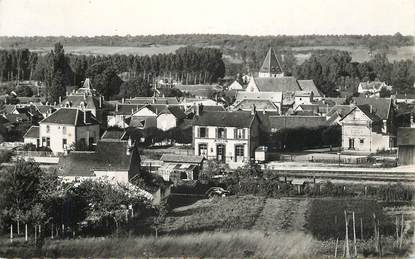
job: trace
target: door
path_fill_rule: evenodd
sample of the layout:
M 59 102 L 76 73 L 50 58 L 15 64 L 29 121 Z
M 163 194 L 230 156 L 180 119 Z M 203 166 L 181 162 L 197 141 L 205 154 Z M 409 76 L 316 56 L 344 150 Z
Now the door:
M 221 162 L 225 162 L 226 158 L 225 153 L 226 155 L 226 148 L 224 144 L 218 144 L 217 147 L 217 160 Z

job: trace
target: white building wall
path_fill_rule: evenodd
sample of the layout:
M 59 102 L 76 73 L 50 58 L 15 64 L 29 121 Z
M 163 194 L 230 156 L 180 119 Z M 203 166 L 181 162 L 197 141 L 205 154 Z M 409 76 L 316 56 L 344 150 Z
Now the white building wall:
M 172 114 L 160 114 L 157 118 L 157 128 L 160 129 L 164 131 L 166 131 L 177 126 L 177 121 L 176 117 Z
M 49 148 L 55 153 L 59 153 L 64 152 L 63 143 L 63 139 L 67 139 L 67 145 L 68 147 L 75 142 L 76 133 L 75 131 L 75 127 L 71 125 L 67 125 L 48 123 L 40 123 L 39 133 L 40 137 L 40 146 L 47 146 L 47 138 L 51 139 L 50 140 L 50 144 Z M 65 133 L 64 127 L 67 129 Z M 49 130 L 47 129 L 49 125 Z

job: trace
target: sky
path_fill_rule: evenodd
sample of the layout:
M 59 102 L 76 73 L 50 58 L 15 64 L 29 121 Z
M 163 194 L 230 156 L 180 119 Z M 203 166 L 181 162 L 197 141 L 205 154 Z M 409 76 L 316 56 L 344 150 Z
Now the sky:
M 208 33 L 258 35 L 274 35 L 283 34 L 290 35 L 313 34 L 393 34 L 399 31 L 405 35 L 415 35 L 415 0 L 0 0 L 0 36 L 80 36 L 111 35 L 146 35 L 196 33 Z

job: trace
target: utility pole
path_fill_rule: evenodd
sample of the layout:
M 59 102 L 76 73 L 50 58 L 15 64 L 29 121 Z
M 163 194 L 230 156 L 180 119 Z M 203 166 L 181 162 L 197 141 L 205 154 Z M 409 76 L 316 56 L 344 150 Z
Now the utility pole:
M 348 238 L 348 218 L 346 210 L 344 211 L 345 221 L 345 229 L 346 227 L 345 236 L 345 248 L 346 254 L 345 256 L 349 258 L 350 258 L 350 254 Z

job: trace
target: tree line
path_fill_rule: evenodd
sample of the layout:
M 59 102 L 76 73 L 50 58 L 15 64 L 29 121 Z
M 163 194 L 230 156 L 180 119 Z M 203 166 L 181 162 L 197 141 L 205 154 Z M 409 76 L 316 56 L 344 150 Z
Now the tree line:
M 272 43 L 279 45 L 292 47 L 309 46 L 366 46 L 384 43 L 391 46 L 410 46 L 414 44 L 414 37 L 410 35 L 405 36 L 398 32 L 393 35 L 372 35 L 368 34 L 362 35 L 297 35 L 282 35 L 254 36 L 242 35 L 220 34 L 182 34 L 170 35 L 166 34 L 160 35 L 142 35 L 130 36 L 132 35 L 120 36 L 116 35 L 110 36 L 95 36 L 91 37 L 81 36 L 76 37 L 50 36 L 45 37 L 37 36 L 30 37 L 4 36 L 0 37 L 3 47 L 24 47 L 29 48 L 49 46 L 56 42 L 60 42 L 65 45 L 78 46 L 118 46 L 143 47 L 156 44 L 165 45 L 197 45 L 204 44 L 208 46 L 217 45 L 215 46 L 243 49 L 254 49 L 261 44 L 263 47 Z

